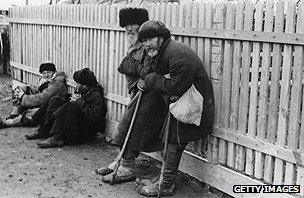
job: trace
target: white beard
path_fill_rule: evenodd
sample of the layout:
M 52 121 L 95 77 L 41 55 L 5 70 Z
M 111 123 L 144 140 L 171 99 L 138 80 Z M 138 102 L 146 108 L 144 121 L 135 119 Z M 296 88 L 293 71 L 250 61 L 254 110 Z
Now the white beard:
M 153 57 L 154 57 L 158 54 L 158 50 L 153 49 L 150 49 L 147 51 L 148 55 L 148 56 Z

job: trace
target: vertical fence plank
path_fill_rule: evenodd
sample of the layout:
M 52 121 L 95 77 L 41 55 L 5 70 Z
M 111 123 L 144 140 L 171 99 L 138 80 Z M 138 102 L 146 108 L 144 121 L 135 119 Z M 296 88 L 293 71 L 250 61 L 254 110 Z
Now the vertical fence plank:
M 277 132 L 278 118 L 278 109 L 279 91 L 280 87 L 279 86 L 280 75 L 282 60 L 282 44 L 273 44 L 273 58 L 271 71 L 270 94 L 269 109 L 267 129 L 267 136 L 266 138 L 268 142 L 274 144 L 275 142 L 275 137 Z M 276 2 L 275 25 L 274 32 L 283 32 L 284 20 L 284 2 L 280 0 Z M 268 182 L 272 182 L 273 174 L 273 156 L 266 155 L 265 159 L 264 174 L 264 179 Z
M 284 45 L 282 73 L 281 85 L 280 98 L 279 113 L 278 132 L 276 144 L 278 146 L 283 147 L 285 146 L 286 134 L 288 127 L 288 113 L 290 93 L 290 83 L 292 64 L 292 45 Z M 295 11 L 295 1 L 289 1 L 288 4 L 286 16 L 286 26 L 285 33 L 294 33 Z M 283 184 L 283 160 L 276 157 L 275 161 L 274 174 L 274 184 Z
M 271 56 L 271 47 L 269 43 L 263 43 L 263 52 L 260 81 L 260 89 L 258 114 L 257 129 L 257 139 L 264 140 L 265 138 L 266 127 L 267 119 L 268 97 L 269 71 Z M 273 22 L 274 2 L 272 1 L 267 1 L 266 4 L 265 19 L 264 32 L 272 32 L 273 30 Z M 255 177 L 261 179 L 262 177 L 263 166 L 261 165 L 263 164 L 262 159 L 262 153 L 258 151 L 256 151 L 255 156 Z
M 256 133 L 256 127 L 257 129 L 256 122 L 257 113 L 258 89 L 259 74 L 260 56 L 260 43 L 256 42 L 254 44 L 253 42 L 252 63 L 251 69 L 250 90 L 250 101 L 249 106 L 248 129 L 248 136 L 254 137 Z M 254 31 L 262 31 L 263 17 L 263 8 L 264 3 L 260 0 L 256 5 L 255 12 Z M 246 163 L 245 172 L 250 175 L 253 175 L 253 153 L 252 149 L 247 148 L 246 155 Z M 255 176 L 261 178 L 260 173 L 261 175 L 259 168 L 260 164 L 256 162 L 255 164 L 257 169 L 255 169 Z
M 204 51 L 205 55 L 203 63 L 204 63 L 204 66 L 209 78 L 211 77 L 211 60 L 212 44 L 212 40 L 208 38 L 208 40 L 206 37 L 205 42 L 205 47 Z M 206 20 L 205 27 L 206 29 L 210 29 L 212 28 L 213 20 L 213 12 L 214 6 L 212 2 L 210 1 L 208 1 L 206 5 Z M 210 138 L 208 142 L 208 148 L 207 157 L 208 161 L 211 161 L 212 159 L 212 150 L 215 150 L 212 148 L 216 146 L 214 142 L 213 144 L 213 138 L 211 135 Z
M 249 97 L 248 98 L 249 92 L 249 73 L 251 61 L 250 54 L 251 56 L 251 46 L 249 42 L 245 41 L 243 42 L 242 61 L 240 88 L 240 102 L 239 107 L 238 128 L 238 132 L 242 134 L 245 134 L 247 130 L 247 126 Z M 245 5 L 245 19 L 244 30 L 248 31 L 252 31 L 253 21 L 253 4 L 251 1 L 247 1 Z M 237 166 L 239 170 L 244 171 L 245 167 L 245 148 L 240 146 L 237 155 Z
M 230 104 L 231 84 L 232 72 L 233 54 L 233 41 L 225 41 L 224 46 L 223 68 L 222 77 L 222 93 L 221 91 L 222 96 L 221 105 L 220 110 L 221 108 L 220 121 L 220 127 L 227 129 L 229 126 L 229 118 Z M 235 25 L 235 11 L 236 7 L 234 2 L 229 2 L 227 5 L 225 29 L 230 30 L 234 29 Z M 225 155 L 227 159 L 228 158 L 228 153 L 233 150 L 233 144 L 229 143 L 227 148 L 226 150 L 226 145 L 224 143 L 222 150 L 219 152 L 223 155 Z M 219 160 L 226 163 L 226 159 Z M 230 166 L 231 164 L 231 155 L 229 159 L 230 161 Z
M 237 131 L 238 126 L 237 125 L 238 121 L 239 95 L 240 71 L 241 67 L 241 56 L 242 46 L 240 41 L 234 41 L 233 44 L 234 44 L 233 55 L 232 71 L 231 100 L 231 111 L 229 119 L 230 125 L 230 130 L 235 131 Z M 236 20 L 235 29 L 238 30 L 242 30 L 243 28 L 244 14 L 244 2 L 239 0 L 236 4 Z M 236 150 L 237 150 L 241 149 L 239 145 L 235 145 L 235 147 L 229 143 L 228 148 L 228 157 L 227 165 L 233 167 L 238 168 L 236 165 Z

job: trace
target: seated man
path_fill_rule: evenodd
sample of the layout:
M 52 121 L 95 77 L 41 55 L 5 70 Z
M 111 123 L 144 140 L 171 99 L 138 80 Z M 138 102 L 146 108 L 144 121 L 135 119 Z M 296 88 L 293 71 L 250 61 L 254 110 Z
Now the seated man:
M 26 136 L 26 138 L 30 140 L 35 139 L 48 138 L 45 140 L 37 143 L 39 147 L 44 148 L 58 147 L 67 144 L 81 143 L 94 137 L 98 131 L 104 132 L 105 124 L 105 120 L 107 109 L 103 93 L 103 88 L 99 85 L 93 72 L 87 68 L 74 72 L 73 79 L 77 84 L 76 93 L 81 95 L 71 97 L 69 101 L 62 97 L 56 96 L 42 105 L 39 109 L 32 117 L 32 122 L 37 123 L 39 126 L 38 130 Z
M 56 66 L 52 63 L 43 63 L 40 65 L 39 72 L 43 75 L 39 80 L 37 88 L 32 86 L 28 86 L 18 87 L 14 90 L 14 98 L 17 98 L 13 103 L 13 110 L 9 117 L 5 120 L 0 120 L 0 128 L 19 126 L 21 125 L 21 119 L 26 116 L 29 117 L 38 110 L 38 108 L 52 97 L 57 95 L 60 96 L 66 96 L 68 93 L 66 82 L 66 76 L 64 72 L 56 72 Z

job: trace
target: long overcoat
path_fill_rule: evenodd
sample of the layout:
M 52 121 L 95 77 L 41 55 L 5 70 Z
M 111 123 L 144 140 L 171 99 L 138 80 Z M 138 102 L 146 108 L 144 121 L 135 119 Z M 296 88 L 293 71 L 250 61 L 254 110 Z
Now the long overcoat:
M 160 138 L 160 134 L 167 112 L 166 105 L 160 93 L 152 90 L 150 91 L 145 91 L 143 94 L 129 140 L 128 141 L 127 148 L 132 150 L 148 152 L 157 151 L 162 149 L 162 139 Z M 144 77 L 150 70 L 151 64 L 150 66 L 151 61 L 149 57 L 145 53 L 143 46 L 140 46 L 127 55 L 122 62 L 119 67 L 119 72 L 126 75 L 130 79 L 134 79 L 132 85 L 133 86 L 128 86 L 129 90 L 132 87 L 132 93 L 131 98 L 138 90 L 136 84 L 139 79 Z M 119 123 L 117 135 L 113 140 L 112 143 L 117 145 L 122 146 L 131 122 L 132 117 L 134 113 L 136 102 L 134 102 L 127 107 Z
M 169 99 L 170 96 L 180 96 L 188 90 L 191 87 L 192 83 L 204 98 L 202 117 L 200 127 L 192 124 L 185 124 L 176 120 L 173 116 L 171 116 L 170 127 L 170 141 L 173 142 L 179 141 L 183 142 L 194 141 L 212 132 L 214 117 L 214 96 L 211 82 L 204 68 L 204 65 L 194 51 L 186 45 L 180 42 L 174 41 L 169 38 L 164 41 L 158 54 L 154 59 L 155 63 L 153 67 L 153 72 L 146 75 L 145 80 L 146 87 L 150 90 L 158 92 L 162 95 L 167 105 L 167 109 L 170 102 Z M 165 77 L 166 74 L 170 74 L 170 79 Z

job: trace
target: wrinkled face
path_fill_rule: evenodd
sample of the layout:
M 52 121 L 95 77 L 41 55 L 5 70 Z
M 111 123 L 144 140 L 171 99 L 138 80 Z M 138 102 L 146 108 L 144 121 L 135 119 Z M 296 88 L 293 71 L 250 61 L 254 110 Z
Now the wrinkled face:
M 153 57 L 157 55 L 163 42 L 163 38 L 161 37 L 152 37 L 154 38 L 149 38 L 145 40 L 142 42 L 147 52 L 150 57 Z
M 138 41 L 138 35 L 139 25 L 128 25 L 125 27 L 126 31 L 126 35 L 128 43 L 130 46 L 135 45 Z
M 42 78 L 45 79 L 50 79 L 54 76 L 55 72 L 47 70 L 46 70 L 42 72 Z

